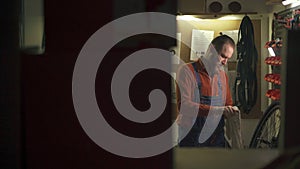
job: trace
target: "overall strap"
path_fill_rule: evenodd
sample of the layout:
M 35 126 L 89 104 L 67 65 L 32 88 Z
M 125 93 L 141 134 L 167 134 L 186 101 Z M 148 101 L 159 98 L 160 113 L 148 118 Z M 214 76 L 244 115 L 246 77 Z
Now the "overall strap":
M 197 66 L 197 62 L 193 62 L 191 63 L 192 65 L 194 70 L 194 74 L 197 82 L 197 90 L 195 90 L 195 94 L 194 101 L 198 103 L 207 104 L 205 105 L 221 106 L 223 104 L 222 89 L 222 84 L 220 75 L 218 75 L 218 79 L 217 83 L 218 87 L 218 95 L 216 96 L 210 96 L 202 95 L 201 92 L 202 83 L 201 82 L 201 78 L 198 71 Z M 199 92 L 196 92 L 197 91 Z
M 201 94 L 201 79 L 199 74 L 197 70 L 196 62 L 194 62 L 192 63 L 194 75 L 196 79 L 197 82 L 196 87 L 194 90 L 194 96 L 193 101 L 197 103 L 201 103 L 201 98 L 200 100 Z
M 197 70 L 198 70 L 196 64 L 196 62 L 193 62 L 192 65 L 194 69 L 194 73 L 196 78 L 199 89 L 200 91 L 201 84 L 201 80 Z

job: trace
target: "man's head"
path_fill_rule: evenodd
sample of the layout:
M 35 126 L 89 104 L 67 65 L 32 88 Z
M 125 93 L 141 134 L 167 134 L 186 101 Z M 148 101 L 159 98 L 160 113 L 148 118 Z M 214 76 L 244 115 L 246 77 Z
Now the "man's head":
M 201 59 L 205 65 L 206 69 L 211 76 L 220 70 L 224 68 L 223 67 L 232 56 L 234 51 L 235 45 L 233 39 L 226 35 L 222 35 L 213 39 L 204 57 L 201 58 Z
M 221 35 L 212 40 L 212 42 L 211 42 L 217 52 L 219 56 L 220 62 L 222 65 L 226 65 L 227 61 L 232 57 L 235 47 L 235 43 L 233 39 L 230 37 L 226 35 Z

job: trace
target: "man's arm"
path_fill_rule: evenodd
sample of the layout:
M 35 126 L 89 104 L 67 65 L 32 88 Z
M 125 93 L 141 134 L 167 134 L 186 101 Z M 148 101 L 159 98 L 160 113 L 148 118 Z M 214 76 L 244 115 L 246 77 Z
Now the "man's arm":
M 177 101 L 177 106 L 178 110 L 182 110 L 183 106 L 185 111 L 180 113 L 187 116 L 195 116 L 192 114 L 189 113 L 194 111 L 197 110 L 197 116 L 207 116 L 211 107 L 211 106 L 198 103 L 193 101 L 194 93 L 196 86 L 197 82 L 194 75 L 193 70 L 187 65 L 183 65 L 179 70 L 177 74 L 177 83 L 176 87 Z

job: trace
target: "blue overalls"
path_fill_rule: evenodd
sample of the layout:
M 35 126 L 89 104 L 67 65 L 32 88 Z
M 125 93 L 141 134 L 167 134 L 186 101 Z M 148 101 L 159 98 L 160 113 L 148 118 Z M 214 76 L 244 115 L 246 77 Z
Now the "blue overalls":
M 206 117 L 196 117 L 195 122 L 193 126 L 186 136 L 179 142 L 179 146 L 182 147 L 225 147 L 224 126 L 225 122 L 224 121 L 224 116 L 222 116 L 220 121 L 217 127 L 211 136 L 205 142 L 200 144 L 198 141 L 200 134 L 206 120 Z M 194 72 L 197 82 L 198 89 L 195 89 L 195 96 L 193 101 L 199 103 L 207 105 L 218 106 L 224 106 L 222 94 L 222 88 L 220 76 L 218 76 L 218 96 L 206 96 L 202 94 L 200 94 L 201 92 L 201 79 L 197 71 L 196 65 L 195 61 L 192 65 L 194 69 Z

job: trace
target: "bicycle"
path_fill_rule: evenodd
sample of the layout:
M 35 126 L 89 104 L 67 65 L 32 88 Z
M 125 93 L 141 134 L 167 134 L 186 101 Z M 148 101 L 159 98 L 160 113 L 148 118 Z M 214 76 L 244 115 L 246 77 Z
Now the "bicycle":
M 273 101 L 268 107 L 265 111 L 257 126 L 253 135 L 250 143 L 249 148 L 268 148 L 272 149 L 278 147 L 280 126 L 281 118 L 280 105 L 279 101 Z

